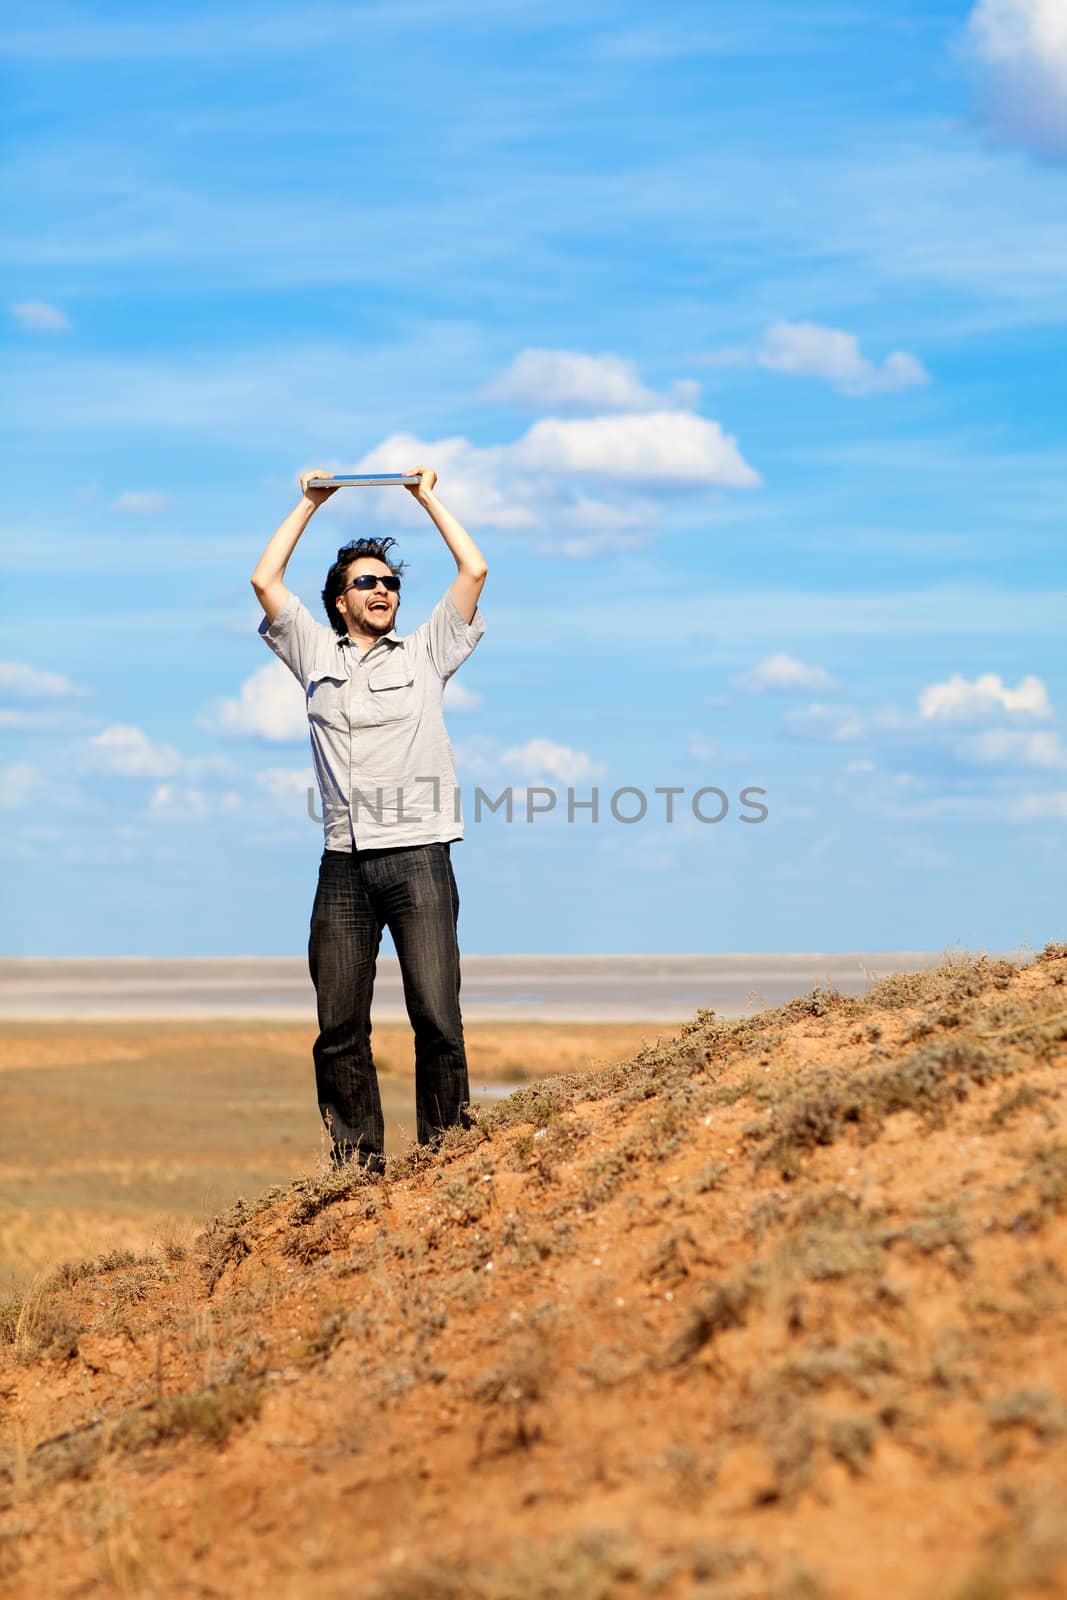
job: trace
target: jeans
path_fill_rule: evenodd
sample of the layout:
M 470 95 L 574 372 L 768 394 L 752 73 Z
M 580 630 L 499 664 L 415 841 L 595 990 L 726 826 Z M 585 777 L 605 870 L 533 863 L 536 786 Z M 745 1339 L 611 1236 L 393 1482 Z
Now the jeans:
M 378 1172 L 384 1169 L 384 1123 L 378 1082 L 371 1051 L 370 1007 L 382 927 L 388 925 L 398 954 L 408 1015 L 414 1030 L 417 1136 L 422 1145 L 436 1142 L 445 1128 L 463 1123 L 469 1088 L 459 1000 L 460 972 L 457 927 L 459 899 L 447 844 L 435 843 L 403 848 L 323 852 L 311 922 L 308 962 L 317 997 L 319 1032 L 313 1051 L 319 1107 L 332 1139 L 331 1156 L 336 1166 L 352 1158 Z

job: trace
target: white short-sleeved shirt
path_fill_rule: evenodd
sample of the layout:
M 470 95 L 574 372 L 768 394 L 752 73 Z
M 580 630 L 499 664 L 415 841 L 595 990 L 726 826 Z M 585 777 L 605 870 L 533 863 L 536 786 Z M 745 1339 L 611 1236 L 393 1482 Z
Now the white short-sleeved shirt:
M 456 841 L 464 835 L 451 746 L 444 725 L 442 698 L 445 683 L 470 654 L 486 629 L 480 611 L 466 624 L 448 592 L 421 627 L 403 638 L 391 630 L 362 654 L 350 638 L 315 620 L 300 600 L 291 593 L 272 624 L 265 617 L 258 630 L 266 643 L 295 675 L 305 692 L 313 761 L 322 801 L 326 849 L 334 850 L 370 849 Z

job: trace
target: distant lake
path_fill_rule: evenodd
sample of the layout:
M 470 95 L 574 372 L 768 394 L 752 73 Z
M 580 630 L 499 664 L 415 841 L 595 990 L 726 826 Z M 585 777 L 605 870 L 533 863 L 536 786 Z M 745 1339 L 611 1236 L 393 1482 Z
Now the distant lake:
M 466 956 L 463 960 L 462 1010 L 470 1021 L 678 1021 L 707 1006 L 726 1016 L 783 1003 L 819 984 L 832 984 L 843 993 L 860 996 L 876 979 L 893 972 L 933 967 L 945 960 L 944 951 L 684 956 Z M 314 1022 L 316 1001 L 303 957 L 249 958 L 158 959 L 154 958 L 0 959 L 0 1020 L 143 1018 L 231 1018 Z M 379 957 L 373 1015 L 382 1022 L 405 1017 L 397 957 Z

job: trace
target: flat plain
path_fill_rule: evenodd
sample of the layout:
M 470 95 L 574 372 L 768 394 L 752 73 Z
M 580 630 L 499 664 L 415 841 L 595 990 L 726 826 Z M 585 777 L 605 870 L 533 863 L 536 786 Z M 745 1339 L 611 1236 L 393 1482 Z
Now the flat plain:
M 73 1255 L 119 1248 L 145 1249 L 157 1235 L 189 1236 L 242 1196 L 317 1170 L 325 1156 L 311 1058 L 315 1028 L 307 1023 L 133 1020 L 0 1024 L 0 1293 L 19 1291 L 38 1273 Z M 612 1060 L 669 1030 L 666 1024 L 533 1023 L 469 1023 L 466 1028 L 474 1100 L 489 1100 L 519 1083 Z M 408 1024 L 379 1022 L 373 1034 L 385 1115 L 387 1152 L 395 1154 L 414 1138 L 414 1061 Z

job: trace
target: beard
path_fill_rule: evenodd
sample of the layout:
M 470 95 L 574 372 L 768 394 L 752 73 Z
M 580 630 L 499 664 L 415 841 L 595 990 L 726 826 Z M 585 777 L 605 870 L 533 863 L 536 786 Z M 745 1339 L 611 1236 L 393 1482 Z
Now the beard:
M 362 615 L 357 619 L 358 624 L 369 631 L 385 634 L 391 630 L 395 622 L 397 607 L 391 607 L 385 611 L 371 610 L 365 606 Z

